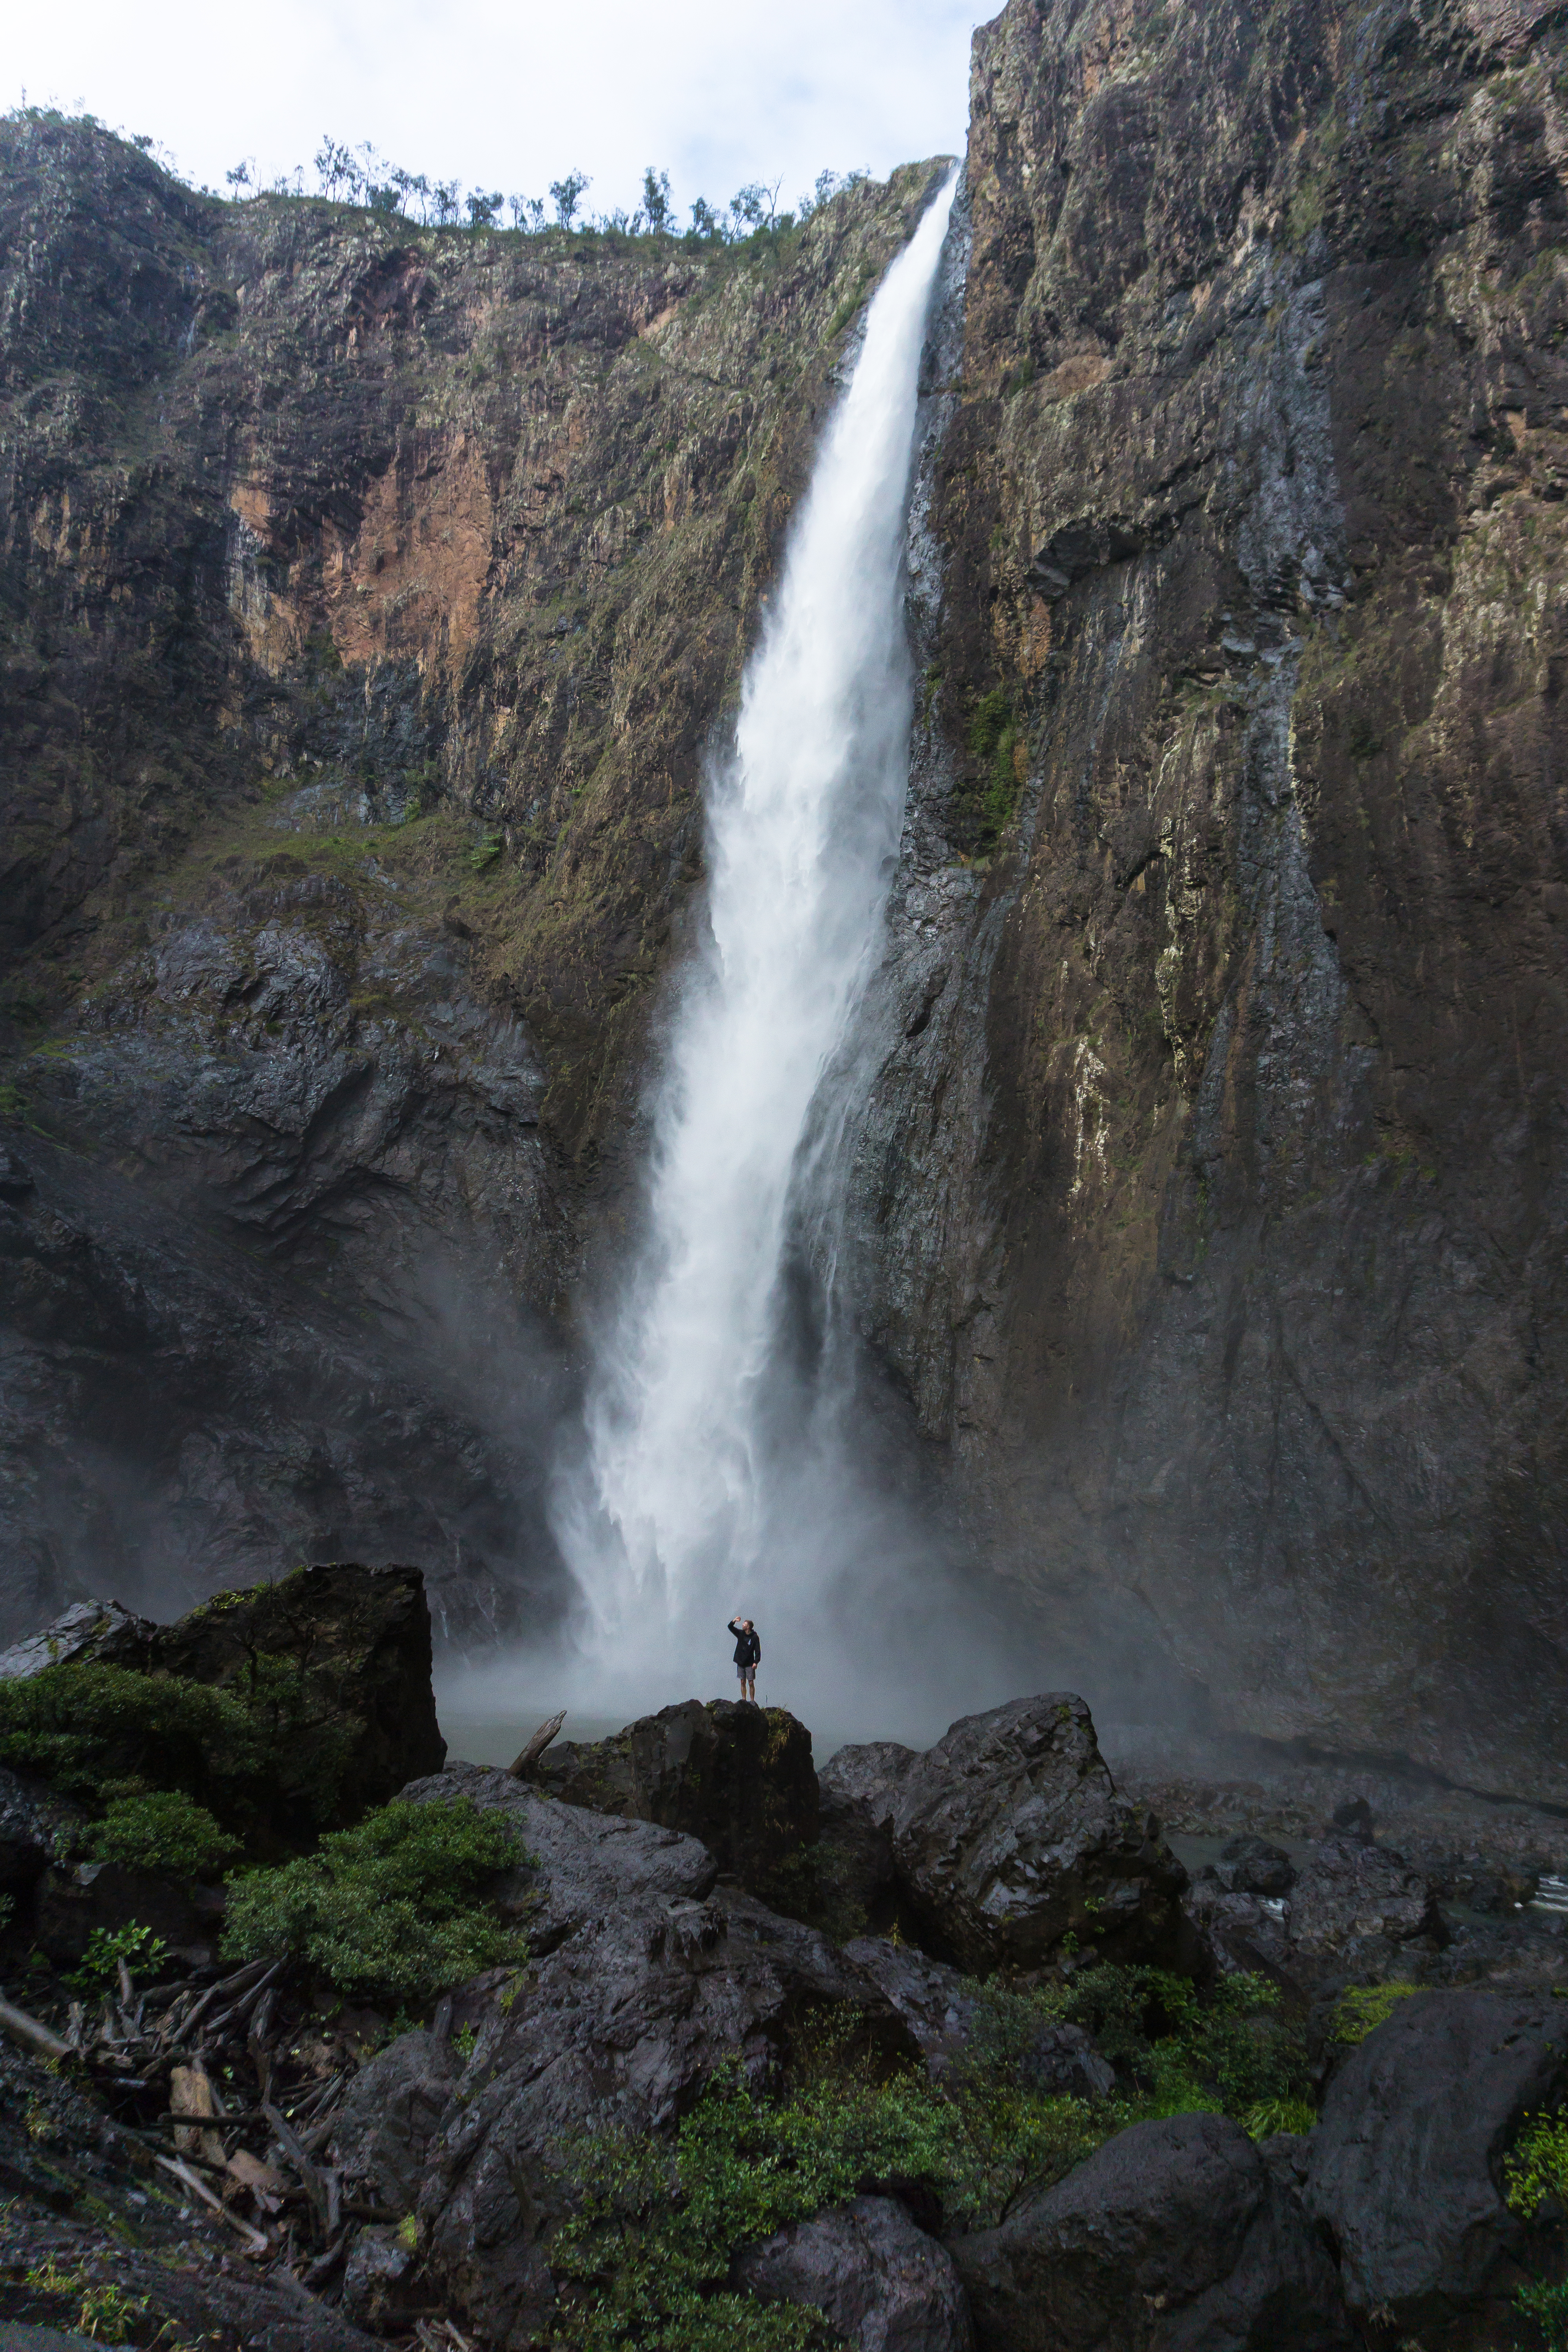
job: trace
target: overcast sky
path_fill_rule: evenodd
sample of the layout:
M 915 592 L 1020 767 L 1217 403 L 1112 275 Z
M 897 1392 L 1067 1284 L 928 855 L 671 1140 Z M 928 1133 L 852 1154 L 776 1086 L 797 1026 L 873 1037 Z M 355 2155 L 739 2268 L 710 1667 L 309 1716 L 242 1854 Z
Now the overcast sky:
M 301 163 L 308 169 L 324 131 L 353 144 L 366 139 L 405 169 L 511 194 L 540 194 L 572 168 L 592 174 L 588 210 L 634 205 L 645 163 L 668 170 L 682 220 L 694 195 L 722 205 L 743 182 L 784 178 L 781 206 L 791 205 L 824 168 L 886 173 L 895 163 L 961 149 L 965 132 L 969 37 L 973 25 L 995 10 L 964 0 L 767 0 L 767 5 L 679 0 L 659 6 L 626 0 L 274 0 L 261 12 L 196 0 L 73 0 L 51 6 L 10 0 L 0 103 L 52 103 L 157 139 L 186 177 L 221 188 L 226 169 L 254 155 L 264 183 Z

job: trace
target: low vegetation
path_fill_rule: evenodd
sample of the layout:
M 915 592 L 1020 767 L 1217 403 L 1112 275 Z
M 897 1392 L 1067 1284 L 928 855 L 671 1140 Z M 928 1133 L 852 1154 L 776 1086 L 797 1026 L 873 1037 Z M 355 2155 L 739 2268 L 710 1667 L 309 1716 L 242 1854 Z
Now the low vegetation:
M 1304 2042 L 1268 1981 L 1247 1976 L 1222 1979 L 1208 1997 L 1163 1970 L 1099 1965 L 1066 1983 L 1026 1990 L 975 1986 L 976 2016 L 966 2049 L 939 2086 L 921 2069 L 892 2068 L 847 2030 L 826 2031 L 805 2046 L 791 2081 L 774 2096 L 748 2083 L 738 2065 L 718 2078 L 670 2144 L 612 2132 L 585 2138 L 569 2152 L 563 2185 L 575 2211 L 552 2246 L 552 2265 L 563 2285 L 563 2352 L 616 2352 L 633 2346 L 708 2352 L 737 2345 L 759 2352 L 799 2352 L 826 2341 L 819 2313 L 757 2304 L 729 2284 L 733 2250 L 855 2194 L 869 2179 L 923 2183 L 958 2227 L 986 2228 L 1005 2220 L 1025 2195 L 1060 2179 L 1111 2135 L 1133 2123 L 1204 2108 L 1262 2119 L 1272 2106 L 1286 2111 L 1292 2129 L 1310 2123 Z M 1098 2102 L 1047 2088 L 1052 2030 L 1074 2021 L 1090 2027 L 1119 2069 L 1118 2093 Z
M 187 1864 L 150 1859 L 161 1848 L 204 1855 L 188 1865 L 194 1874 L 209 1866 L 223 1844 L 254 1837 L 288 1811 L 306 1832 L 331 1818 L 354 1731 L 350 1724 L 324 1722 L 305 1675 L 292 1659 L 260 1654 L 225 1688 L 109 1664 L 62 1663 L 26 1679 L 0 1682 L 0 1764 L 41 1779 L 104 1818 L 92 1833 L 97 1856 L 169 1869 Z M 146 1807 L 153 1793 L 184 1798 L 185 1807 Z M 104 1837 L 117 1846 L 113 1854 L 95 1842 Z
M 286 1954 L 305 1964 L 334 1992 L 357 1999 L 418 2006 L 481 1969 L 527 1958 L 524 1938 L 502 1925 L 489 1899 L 499 1875 L 525 1859 L 513 1829 L 496 1814 L 480 1812 L 467 1797 L 423 1805 L 398 1801 L 377 1810 L 353 1829 L 327 1833 L 313 1853 L 273 1869 L 257 1871 L 231 1880 L 223 1948 L 226 1958 L 240 1962 Z

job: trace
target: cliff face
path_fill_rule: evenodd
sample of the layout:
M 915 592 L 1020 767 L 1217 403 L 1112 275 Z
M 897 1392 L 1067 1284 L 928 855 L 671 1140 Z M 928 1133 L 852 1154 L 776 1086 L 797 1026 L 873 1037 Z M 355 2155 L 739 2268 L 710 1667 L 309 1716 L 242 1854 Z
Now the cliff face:
M 1463 1781 L 1568 1790 L 1564 1777 L 1564 767 L 1565 208 L 1568 41 L 1544 8 L 1282 5 L 1268 8 L 1016 0 L 975 39 L 969 183 L 973 224 L 962 375 L 933 491 L 946 593 L 928 651 L 931 716 L 883 1003 L 879 1072 L 858 1146 L 857 1222 L 871 1327 L 985 1499 L 1003 1553 L 1107 1686 L 1138 1651 L 1172 1660 L 1228 1723 L 1343 1748 L 1405 1752 Z M 988 794 L 994 853 L 955 878 L 951 853 L 984 845 Z
M 1097 1692 L 1179 1690 L 1221 1722 L 1564 1800 L 1564 753 L 1568 33 L 1533 0 L 1014 1 L 975 39 L 971 156 L 933 345 L 911 555 L 921 687 L 910 809 L 886 959 L 860 1034 L 847 1237 L 861 1322 L 984 1528 L 989 1556 L 1038 1602 L 1053 1664 Z M 6 1612 L 36 1622 L 108 1558 L 201 1591 L 307 1550 L 425 1559 L 447 1630 L 550 1599 L 538 1444 L 563 1377 L 526 1316 L 570 1317 L 587 1253 L 620 1230 L 654 1001 L 700 870 L 700 759 L 737 679 L 854 313 L 934 184 L 931 166 L 841 197 L 805 231 L 733 252 L 419 231 L 324 205 L 208 205 L 100 135 L 34 121 L 4 131 L 4 877 L 6 1134 L 27 1165 L 0 1181 Z
M 455 1635 L 548 1607 L 554 1583 L 539 1485 L 563 1372 L 542 1326 L 567 1299 L 591 1216 L 615 1223 L 648 1004 L 700 855 L 700 757 L 736 679 L 852 320 L 932 186 L 931 166 L 846 194 L 801 231 L 723 253 L 665 242 L 435 233 L 325 204 L 205 202 L 90 128 L 32 120 L 0 127 L 1 626 L 0 1109 L 17 1163 L 0 1187 L 0 1616 L 20 1630 L 85 1586 L 171 1604 L 312 1552 L 425 1559 L 438 1622 Z

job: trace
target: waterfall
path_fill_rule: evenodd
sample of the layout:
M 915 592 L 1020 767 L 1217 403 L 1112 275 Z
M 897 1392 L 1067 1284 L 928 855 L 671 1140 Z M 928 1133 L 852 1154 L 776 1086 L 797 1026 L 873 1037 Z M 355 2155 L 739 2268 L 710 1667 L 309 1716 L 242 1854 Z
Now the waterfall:
M 707 775 L 707 934 L 677 998 L 654 1113 L 646 1227 L 623 1297 L 598 1339 L 585 1415 L 585 1455 L 560 1483 L 555 1528 L 586 1603 L 585 1651 L 613 1682 L 617 1661 L 647 1686 L 673 1674 L 666 1696 L 684 1696 L 694 1666 L 711 1667 L 731 1609 L 802 1631 L 815 1598 L 796 1545 L 781 1568 L 768 1403 L 780 1354 L 781 1285 L 805 1139 L 878 955 L 906 795 L 912 688 L 903 612 L 903 551 L 921 348 L 957 174 L 952 175 L 870 303 L 858 360 L 825 435 L 760 640 L 747 667 L 731 752 Z

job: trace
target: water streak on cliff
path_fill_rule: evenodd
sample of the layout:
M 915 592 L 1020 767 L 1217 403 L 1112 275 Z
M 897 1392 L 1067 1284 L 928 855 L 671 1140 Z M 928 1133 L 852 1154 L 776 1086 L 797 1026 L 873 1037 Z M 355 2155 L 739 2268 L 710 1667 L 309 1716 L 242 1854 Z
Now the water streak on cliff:
M 954 185 L 950 180 L 876 294 L 850 383 L 829 425 L 792 539 L 770 617 L 746 675 L 732 751 L 708 777 L 708 929 L 677 1003 L 656 1107 L 645 1237 L 625 1294 L 603 1338 L 588 1406 L 586 1462 L 563 1487 L 559 1530 L 588 1604 L 591 1650 L 678 1654 L 682 1622 L 744 1592 L 763 1606 L 771 1565 L 765 1391 L 779 1340 L 780 1293 L 794 1185 L 812 1106 L 860 998 L 878 950 L 907 782 L 912 681 L 903 617 L 903 550 L 921 352 Z

